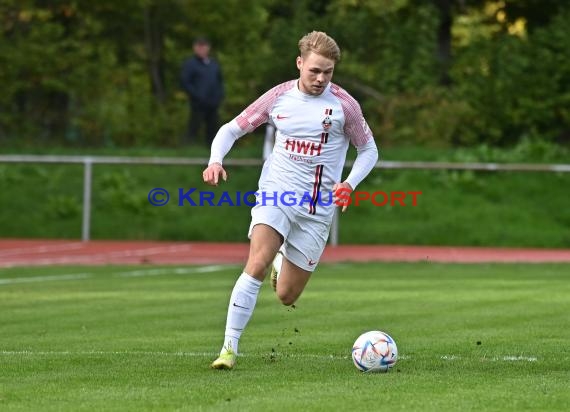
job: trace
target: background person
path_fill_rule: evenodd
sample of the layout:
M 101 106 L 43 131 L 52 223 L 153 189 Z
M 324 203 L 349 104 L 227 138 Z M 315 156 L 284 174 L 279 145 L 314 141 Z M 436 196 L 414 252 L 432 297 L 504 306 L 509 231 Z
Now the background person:
M 185 61 L 182 68 L 181 79 L 182 86 L 189 99 L 190 108 L 188 129 L 185 142 L 195 142 L 203 122 L 205 124 L 206 134 L 206 143 L 211 144 L 219 126 L 219 117 L 218 112 L 224 96 L 224 88 L 221 68 L 218 62 L 210 56 L 211 46 L 209 40 L 204 37 L 194 39 L 193 46 L 194 55 Z

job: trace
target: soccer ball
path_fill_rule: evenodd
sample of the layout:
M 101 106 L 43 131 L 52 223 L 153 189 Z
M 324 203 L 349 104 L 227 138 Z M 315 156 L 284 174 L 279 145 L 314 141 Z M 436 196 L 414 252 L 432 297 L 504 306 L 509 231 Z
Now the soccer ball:
M 393 367 L 397 360 L 398 356 L 397 346 L 393 338 L 381 331 L 369 331 L 359 336 L 354 343 L 352 350 L 352 358 L 355 365 L 359 370 L 366 372 L 386 372 Z

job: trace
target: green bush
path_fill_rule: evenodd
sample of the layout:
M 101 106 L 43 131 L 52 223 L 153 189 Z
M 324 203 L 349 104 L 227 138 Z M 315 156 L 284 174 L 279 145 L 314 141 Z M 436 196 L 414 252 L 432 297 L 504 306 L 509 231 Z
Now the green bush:
M 467 101 L 459 101 L 454 98 L 452 91 L 442 87 L 431 87 L 414 94 L 409 93 L 392 96 L 375 110 L 371 125 L 383 142 L 389 144 L 413 144 L 436 147 L 446 147 L 456 144 L 469 145 L 477 142 L 478 136 L 466 125 L 477 120 L 477 114 Z
M 570 130 L 570 88 L 570 55 L 564 50 L 570 42 L 570 11 L 555 17 L 548 26 L 538 29 L 524 38 L 503 34 L 489 41 L 478 40 L 459 52 L 452 74 L 455 83 L 454 90 L 457 101 L 467 103 L 478 116 L 465 126 L 472 129 L 479 142 L 486 142 L 490 144 L 511 144 L 523 138 L 547 140 L 552 141 L 561 137 Z

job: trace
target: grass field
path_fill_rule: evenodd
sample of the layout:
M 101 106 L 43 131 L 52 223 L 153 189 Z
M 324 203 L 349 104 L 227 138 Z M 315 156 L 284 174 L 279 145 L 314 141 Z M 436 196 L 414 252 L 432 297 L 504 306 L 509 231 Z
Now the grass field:
M 518 265 L 385 264 L 322 264 L 294 309 L 281 307 L 266 281 L 260 294 L 257 309 L 241 342 L 242 353 L 236 371 L 210 371 L 209 365 L 221 343 L 228 297 L 240 267 L 89 267 L 0 269 L 0 411 L 53 411 L 230 410 L 234 411 L 413 410 L 497 410 L 566 410 L 570 404 L 570 264 Z M 353 341 L 363 330 L 380 329 L 390 333 L 397 341 L 401 358 L 389 374 L 362 374 L 353 367 L 349 354 Z

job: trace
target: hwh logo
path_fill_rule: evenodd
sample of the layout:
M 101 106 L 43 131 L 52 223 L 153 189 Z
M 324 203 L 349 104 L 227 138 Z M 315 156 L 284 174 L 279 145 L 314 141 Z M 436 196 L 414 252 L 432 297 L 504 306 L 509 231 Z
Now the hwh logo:
M 322 144 L 303 140 L 290 139 L 286 139 L 285 146 L 285 150 L 296 153 L 301 154 L 307 155 L 308 153 L 312 156 L 319 156 L 321 152 Z

